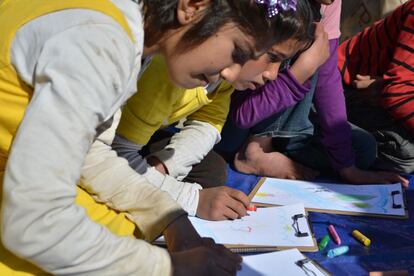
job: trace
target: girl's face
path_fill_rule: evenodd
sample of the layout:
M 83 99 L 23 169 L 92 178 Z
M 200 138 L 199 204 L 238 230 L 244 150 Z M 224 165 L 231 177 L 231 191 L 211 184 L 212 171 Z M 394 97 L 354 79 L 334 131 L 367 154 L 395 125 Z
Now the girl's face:
M 199 86 L 204 86 L 211 82 L 223 79 L 233 84 L 239 77 L 242 67 L 248 60 L 259 55 L 254 51 L 253 40 L 233 25 L 225 25 L 215 35 L 209 38 L 200 45 L 186 52 L 177 54 L 174 47 L 165 47 L 163 52 L 166 59 L 171 80 L 177 85 L 184 88 L 193 88 Z
M 217 33 L 190 50 L 182 53 L 178 51 L 182 35 L 198 20 L 203 16 L 203 9 L 209 6 L 210 0 L 185 1 L 180 0 L 178 5 L 177 14 L 177 19 L 181 25 L 181 27 L 172 31 L 162 38 L 158 47 L 160 52 L 164 55 L 167 65 L 170 78 L 177 86 L 185 88 L 192 88 L 200 86 L 204 86 L 209 83 L 224 79 L 238 89 L 254 88 L 263 84 L 268 80 L 273 80 L 276 78 L 278 69 L 283 59 L 293 56 L 298 50 L 298 43 L 296 41 L 290 40 L 275 46 L 267 53 L 259 53 L 255 51 L 253 39 L 244 33 L 232 23 L 222 26 Z M 319 1 L 329 1 L 327 0 L 316 0 Z
M 238 90 L 243 90 L 250 89 L 254 90 L 265 84 L 266 81 L 271 81 L 276 79 L 280 65 L 285 60 L 292 57 L 304 48 L 303 44 L 294 39 L 290 39 L 288 40 L 273 46 L 269 51 L 256 60 L 250 60 L 243 66 L 238 78 L 232 85 Z

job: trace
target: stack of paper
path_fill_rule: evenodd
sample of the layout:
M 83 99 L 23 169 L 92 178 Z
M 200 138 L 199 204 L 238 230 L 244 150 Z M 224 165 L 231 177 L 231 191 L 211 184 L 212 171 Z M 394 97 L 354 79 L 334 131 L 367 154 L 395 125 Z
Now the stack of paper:
M 309 276 L 309 275 L 318 276 L 328 275 L 330 274 L 314 262 L 308 259 L 296 249 L 290 249 L 276 252 L 247 256 L 243 257 L 242 269 L 238 272 L 237 276 L 272 276 L 277 275 L 300 276 L 304 275 Z

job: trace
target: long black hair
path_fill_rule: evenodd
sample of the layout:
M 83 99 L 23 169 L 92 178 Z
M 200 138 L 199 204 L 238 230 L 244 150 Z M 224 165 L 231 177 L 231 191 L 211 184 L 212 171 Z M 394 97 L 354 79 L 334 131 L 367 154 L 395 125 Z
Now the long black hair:
M 253 0 L 211 0 L 209 7 L 204 10 L 204 16 L 197 22 L 188 29 L 181 39 L 178 51 L 183 51 L 191 49 L 202 43 L 217 32 L 222 27 L 226 24 L 233 23 L 243 32 L 254 39 L 255 43 L 255 50 L 260 52 L 268 49 L 274 45 L 291 38 L 296 39 L 301 42 L 308 43 L 312 42 L 314 37 L 314 17 L 308 0 L 297 0 L 297 6 L 296 10 L 282 11 L 271 18 L 266 18 L 267 10 L 267 5 L 258 4 Z M 149 46 L 153 45 L 169 30 L 181 27 L 176 16 L 176 12 L 178 4 L 178 0 L 140 0 L 144 3 L 145 25 L 145 45 Z

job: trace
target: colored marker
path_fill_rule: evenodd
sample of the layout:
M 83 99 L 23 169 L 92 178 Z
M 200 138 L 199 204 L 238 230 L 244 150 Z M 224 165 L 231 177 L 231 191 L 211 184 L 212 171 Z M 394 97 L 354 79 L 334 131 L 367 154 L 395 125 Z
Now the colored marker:
M 341 240 L 336 230 L 333 225 L 329 225 L 328 228 L 328 230 L 331 235 L 333 239 L 336 244 L 341 245 Z
M 345 245 L 346 246 L 342 246 L 332 249 L 330 249 L 327 254 L 328 257 L 331 258 L 345 254 L 349 251 L 349 247 Z
M 247 211 L 257 211 L 257 206 L 255 204 L 251 204 L 253 205 L 249 205 L 251 206 L 248 208 L 247 207 Z
M 330 240 L 330 239 L 329 235 L 325 235 L 322 239 L 319 244 L 319 250 L 321 251 L 325 249 L 328 244 Z
M 371 244 L 371 240 L 360 232 L 361 231 L 355 230 L 353 231 L 352 232 L 352 236 L 360 242 L 366 246 L 369 246 Z

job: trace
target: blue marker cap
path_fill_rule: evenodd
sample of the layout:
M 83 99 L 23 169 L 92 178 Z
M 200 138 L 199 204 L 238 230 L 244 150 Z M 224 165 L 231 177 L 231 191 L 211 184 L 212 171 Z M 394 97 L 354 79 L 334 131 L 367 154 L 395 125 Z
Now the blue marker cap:
M 331 258 L 345 254 L 349 251 L 349 247 L 347 246 L 342 246 L 332 249 L 330 249 L 327 254 L 328 257 Z

